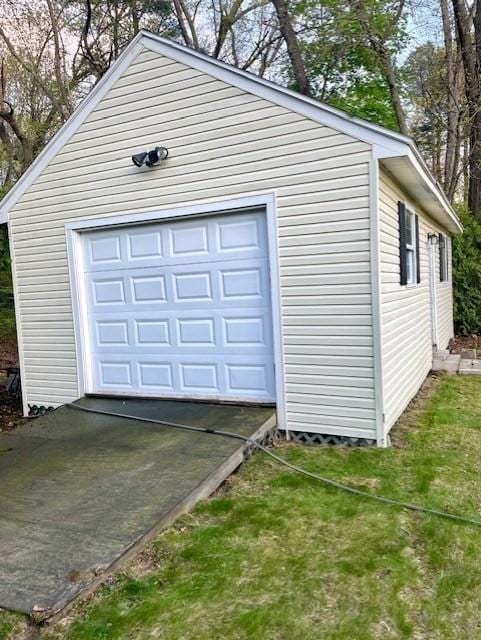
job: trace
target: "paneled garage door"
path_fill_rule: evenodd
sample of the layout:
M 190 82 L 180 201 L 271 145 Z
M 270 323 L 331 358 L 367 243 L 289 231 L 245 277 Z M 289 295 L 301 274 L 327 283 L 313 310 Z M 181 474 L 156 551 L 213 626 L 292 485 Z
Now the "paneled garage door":
M 229 214 L 88 232 L 83 232 L 83 250 L 92 374 L 92 391 L 96 393 L 246 400 L 271 402 L 275 399 L 274 370 L 268 251 L 265 217 L 263 212 Z

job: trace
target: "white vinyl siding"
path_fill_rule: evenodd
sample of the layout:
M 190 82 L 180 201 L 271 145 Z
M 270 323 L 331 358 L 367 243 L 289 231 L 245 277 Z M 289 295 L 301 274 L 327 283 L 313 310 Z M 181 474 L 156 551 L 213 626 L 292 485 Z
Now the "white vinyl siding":
M 381 313 L 383 386 L 385 426 L 387 432 L 417 392 L 432 366 L 432 344 L 427 233 L 447 232 L 414 205 L 408 207 L 419 216 L 419 241 L 421 282 L 415 285 L 400 286 L 400 275 L 398 201 L 406 200 L 406 195 L 382 168 L 379 179 L 381 255 Z M 436 280 L 437 296 L 438 348 L 444 349 L 453 335 L 451 271 L 451 254 L 449 250 L 448 263 L 449 279 L 440 284 L 438 250 L 436 246 Z
M 74 220 L 161 209 L 264 192 L 276 193 L 283 347 L 287 417 L 289 429 L 375 438 L 375 415 L 370 275 L 369 170 L 370 146 L 196 70 L 144 49 L 11 211 L 11 233 L 18 288 L 18 303 L 24 355 L 24 384 L 28 404 L 60 404 L 78 397 L 78 385 L 64 223 Z M 161 143 L 170 151 L 168 162 L 150 171 L 134 168 L 129 156 Z

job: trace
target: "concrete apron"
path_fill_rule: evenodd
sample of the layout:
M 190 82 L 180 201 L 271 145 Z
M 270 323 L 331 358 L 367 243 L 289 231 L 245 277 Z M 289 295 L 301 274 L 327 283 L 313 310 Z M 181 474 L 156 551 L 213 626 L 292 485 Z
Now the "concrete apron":
M 160 530 L 170 525 L 176 518 L 215 490 L 243 460 L 246 444 L 239 440 L 124 419 L 86 413 L 63 406 L 54 412 L 30 422 L 12 433 L 0 434 L 0 608 L 23 612 L 41 620 L 52 617 L 80 594 L 89 592 Z M 272 407 L 235 406 L 163 400 L 95 398 L 83 398 L 76 403 L 92 408 L 227 430 L 261 439 L 275 427 L 275 413 Z

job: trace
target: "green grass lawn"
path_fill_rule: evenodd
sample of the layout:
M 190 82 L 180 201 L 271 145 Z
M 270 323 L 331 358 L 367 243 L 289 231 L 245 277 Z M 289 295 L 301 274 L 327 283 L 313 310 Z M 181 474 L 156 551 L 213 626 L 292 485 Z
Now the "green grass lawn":
M 334 490 L 283 469 L 259 453 L 232 478 L 227 487 L 157 538 L 154 544 L 108 586 L 103 587 L 90 602 L 79 604 L 65 622 L 41 633 L 44 640 L 145 640 L 149 639 L 190 640 L 367 640 L 403 638 L 455 640 L 481 639 L 481 529 L 382 505 Z M 362 489 L 470 516 L 481 514 L 481 377 L 436 377 L 396 429 L 393 448 L 384 450 L 282 445 L 277 452 L 292 462 Z M 19 638 L 19 632 L 8 629 L 20 619 L 0 614 L 0 639 Z

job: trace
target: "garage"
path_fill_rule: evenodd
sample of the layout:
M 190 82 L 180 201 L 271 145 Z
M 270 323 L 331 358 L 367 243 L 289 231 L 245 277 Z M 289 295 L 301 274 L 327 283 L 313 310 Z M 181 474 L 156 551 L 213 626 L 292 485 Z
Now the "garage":
M 433 348 L 446 349 L 453 334 L 451 240 L 462 229 L 457 217 L 425 166 L 413 142 L 399 134 L 362 121 L 316 101 L 153 34 L 143 32 L 138 35 L 0 204 L 0 220 L 9 224 L 24 413 L 31 416 L 72 402 L 84 395 L 263 403 L 275 403 L 278 428 L 301 442 L 389 443 L 389 432 L 432 368 Z M 429 274 L 427 238 L 445 238 L 447 279 L 441 278 L 439 246 Z M 430 288 L 436 288 L 436 332 L 433 336 Z M 413 222 L 415 244 L 406 242 L 407 220 Z M 416 269 L 407 270 L 408 255 Z
M 87 327 L 85 345 L 89 374 L 89 393 L 195 398 L 272 403 L 275 399 L 274 367 L 267 231 L 264 210 L 241 212 L 124 226 L 109 226 L 80 233 L 81 250 L 77 268 L 82 271 L 84 321 Z

